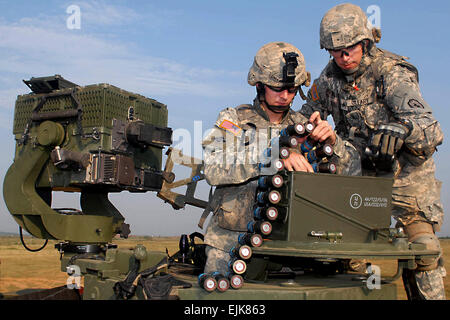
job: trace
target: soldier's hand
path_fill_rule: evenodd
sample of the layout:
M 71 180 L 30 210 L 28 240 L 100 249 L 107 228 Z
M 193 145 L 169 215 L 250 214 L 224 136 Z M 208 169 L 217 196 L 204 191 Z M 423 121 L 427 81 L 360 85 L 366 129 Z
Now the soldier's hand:
M 336 135 L 331 125 L 326 120 L 322 120 L 318 111 L 315 111 L 308 120 L 316 126 L 309 136 L 312 139 L 319 142 L 325 142 L 334 145 L 336 141 Z
M 314 172 L 313 168 L 312 167 L 308 161 L 306 160 L 304 156 L 296 152 L 291 152 L 288 158 L 283 160 L 284 165 L 286 170 L 291 171 L 313 172 Z
M 400 150 L 403 145 L 404 141 L 408 136 L 410 131 L 409 128 L 399 123 L 391 122 L 392 123 L 384 124 L 380 125 L 378 129 L 373 136 L 369 145 L 370 149 L 374 151 L 378 151 L 378 158 L 381 160 L 392 160 L 394 155 Z

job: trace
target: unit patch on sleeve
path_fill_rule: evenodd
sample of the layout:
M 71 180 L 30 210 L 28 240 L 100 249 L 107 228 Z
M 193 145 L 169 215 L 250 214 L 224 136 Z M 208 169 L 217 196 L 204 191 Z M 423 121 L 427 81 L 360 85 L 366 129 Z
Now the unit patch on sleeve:
M 319 100 L 319 97 L 316 83 L 314 83 L 311 88 L 310 91 L 312 100 L 315 101 Z

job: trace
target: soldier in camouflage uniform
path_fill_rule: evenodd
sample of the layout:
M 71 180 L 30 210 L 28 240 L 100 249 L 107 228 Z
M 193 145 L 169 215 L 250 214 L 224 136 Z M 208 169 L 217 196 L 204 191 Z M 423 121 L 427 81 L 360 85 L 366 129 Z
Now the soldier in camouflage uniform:
M 417 69 L 403 57 L 378 48 L 374 45 L 381 38 L 381 32 L 370 25 L 364 12 L 357 6 L 350 4 L 341 4 L 329 10 L 322 19 L 320 29 L 320 43 L 333 57 L 309 90 L 306 104 L 301 108 L 301 113 L 308 117 L 318 111 L 324 120 L 330 114 L 334 121 L 337 134 L 354 144 L 361 156 L 363 175 L 394 178 L 393 193 L 393 214 L 398 226 L 404 227 L 410 242 L 425 244 L 429 249 L 440 250 L 440 244 L 435 232 L 439 230 L 443 220 L 443 209 L 440 200 L 441 182 L 435 178 L 435 166 L 432 156 L 436 148 L 444 139 L 439 123 L 433 117 L 431 108 L 423 99 L 419 89 Z M 442 279 L 445 275 L 442 259 L 419 260 L 416 270 L 404 272 L 403 278 L 409 299 L 446 299 Z
M 229 252 L 231 248 L 237 245 L 238 235 L 247 231 L 247 223 L 253 220 L 253 209 L 258 177 L 267 169 L 258 165 L 268 160 L 261 156 L 270 144 L 272 138 L 278 136 L 280 130 L 291 124 L 308 122 L 304 116 L 291 110 L 290 107 L 297 92 L 302 85 L 309 85 L 310 74 L 306 72 L 304 59 L 302 53 L 292 45 L 282 42 L 273 42 L 265 45 L 257 53 L 248 75 L 248 83 L 257 88 L 257 96 L 252 104 L 246 104 L 233 108 L 227 108 L 221 111 L 213 129 L 203 142 L 204 154 L 204 172 L 207 182 L 216 189 L 199 224 L 201 228 L 209 211 L 214 214 L 210 221 L 205 234 L 207 260 L 204 272 L 209 273 L 218 271 L 224 274 L 228 271 Z M 314 121 L 316 128 L 312 133 L 315 139 L 321 141 L 328 139 L 334 143 L 334 149 L 340 174 L 361 174 L 360 161 L 350 161 L 357 156 L 357 151 L 352 145 L 335 136 L 333 129 L 326 121 L 321 121 L 318 113 Z M 291 170 L 313 172 L 311 165 L 301 154 L 292 149 L 289 158 L 283 160 L 286 169 Z M 346 168 L 339 167 L 339 162 L 346 163 Z

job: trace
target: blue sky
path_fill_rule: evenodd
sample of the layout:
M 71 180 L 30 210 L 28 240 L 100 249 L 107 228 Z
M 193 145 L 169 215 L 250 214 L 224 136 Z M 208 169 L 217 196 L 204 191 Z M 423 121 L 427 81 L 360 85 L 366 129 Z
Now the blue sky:
M 108 83 L 158 100 L 168 105 L 170 127 L 194 132 L 194 121 L 201 121 L 204 132 L 212 125 L 219 111 L 225 107 L 251 102 L 256 91 L 247 84 L 246 77 L 255 53 L 263 44 L 273 41 L 287 41 L 298 47 L 304 54 L 307 67 L 313 78 L 317 77 L 329 58 L 328 54 L 319 48 L 319 25 L 324 12 L 340 2 L 336 1 L 193 1 L 167 1 L 0 1 L 0 136 L 0 147 L 4 155 L 0 160 L 0 180 L 12 162 L 15 145 L 12 130 L 14 103 L 17 95 L 29 92 L 21 80 L 33 77 L 60 74 L 67 79 L 81 85 Z M 353 1 L 365 10 L 372 5 L 379 6 L 382 37 L 379 47 L 407 56 L 419 69 L 422 94 L 433 109 L 435 117 L 439 120 L 447 138 L 450 131 L 450 124 L 447 93 L 450 89 L 448 58 L 448 44 L 450 5 L 447 1 Z M 110 197 L 131 225 L 133 234 L 174 235 L 198 231 L 197 223 L 202 211 L 196 208 L 174 211 L 153 194 L 135 195 L 123 192 Z M 442 196 L 445 209 L 450 208 L 450 152 L 446 139 L 435 156 L 437 167 L 437 177 L 444 182 Z M 1 201 L 0 206 L 0 231 L 17 231 L 17 226 Z M 80 7 L 80 29 L 68 29 L 66 23 L 70 15 L 66 11 L 71 4 Z M 71 194 L 56 200 L 77 206 L 77 198 Z M 450 235 L 450 222 L 447 218 L 439 235 Z M 302 101 L 298 96 L 293 104 L 296 111 L 300 108 Z M 206 196 L 206 187 L 202 187 L 199 196 Z

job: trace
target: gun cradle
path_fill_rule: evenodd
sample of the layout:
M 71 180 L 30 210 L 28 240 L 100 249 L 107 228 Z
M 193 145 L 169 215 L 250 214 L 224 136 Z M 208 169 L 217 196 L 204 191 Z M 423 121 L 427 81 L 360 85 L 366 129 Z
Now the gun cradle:
M 5 177 L 3 189 L 6 205 L 18 224 L 32 235 L 39 238 L 63 240 L 80 243 L 108 243 L 116 233 L 124 236 L 128 233 L 124 223 L 124 218 L 108 199 L 108 193 L 126 190 L 133 192 L 160 191 L 163 181 L 163 174 L 161 170 L 162 149 L 171 143 L 172 130 L 167 127 L 167 107 L 157 101 L 105 84 L 78 86 L 57 75 L 52 77 L 33 78 L 25 83 L 35 92 L 19 96 L 16 101 L 13 133 L 16 138 L 15 158 Z M 81 211 L 51 209 L 52 191 L 80 192 Z

